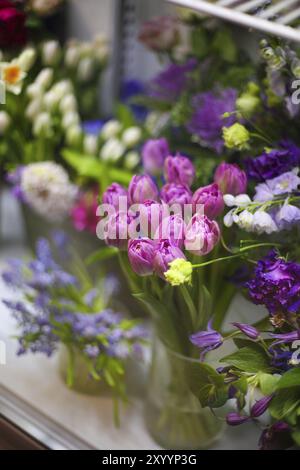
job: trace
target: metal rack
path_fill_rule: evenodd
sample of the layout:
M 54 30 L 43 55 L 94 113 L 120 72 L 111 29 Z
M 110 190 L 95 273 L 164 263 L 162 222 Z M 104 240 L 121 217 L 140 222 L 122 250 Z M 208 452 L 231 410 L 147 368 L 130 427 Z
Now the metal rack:
M 267 34 L 275 35 L 293 41 L 300 42 L 300 0 L 214 0 L 210 1 L 202 0 L 166 0 L 170 3 L 179 6 L 189 8 L 195 11 L 221 18 L 221 19 L 235 23 L 245 27 L 261 31 Z

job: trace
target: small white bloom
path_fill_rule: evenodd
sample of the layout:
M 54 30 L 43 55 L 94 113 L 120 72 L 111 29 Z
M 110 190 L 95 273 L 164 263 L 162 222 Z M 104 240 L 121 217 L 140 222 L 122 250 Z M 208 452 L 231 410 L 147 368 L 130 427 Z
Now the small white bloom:
M 79 146 L 81 143 L 82 135 L 82 131 L 81 127 L 77 124 L 74 124 L 67 129 L 66 134 L 66 140 L 69 145 L 75 147 Z
M 29 85 L 26 90 L 26 93 L 29 98 L 34 98 L 41 97 L 42 93 L 43 95 L 43 90 L 41 86 L 37 83 L 33 83 Z
M 11 122 L 11 119 L 9 115 L 6 111 L 0 111 L 0 135 L 4 135 L 10 126 Z
M 105 140 L 107 140 L 113 137 L 114 137 L 121 131 L 122 127 L 121 123 L 119 121 L 115 120 L 111 120 L 107 122 L 106 122 L 102 128 L 101 131 L 101 137 Z
M 77 101 L 74 95 L 72 94 L 67 94 L 61 101 L 59 107 L 61 112 L 64 114 L 68 112 L 76 112 L 77 110 Z
M 56 66 L 59 61 L 61 54 L 61 48 L 58 41 L 54 40 L 50 40 L 50 41 L 45 42 L 42 47 L 42 60 L 44 65 L 49 66 Z
M 96 155 L 98 150 L 98 137 L 94 135 L 88 134 L 89 135 L 85 135 L 83 144 L 84 152 L 91 155 Z
M 77 75 L 80 82 L 86 82 L 90 81 L 93 77 L 95 70 L 95 63 L 93 58 L 91 57 L 83 57 L 85 58 L 81 59 L 78 65 Z
M 57 99 L 57 95 L 52 89 L 45 93 L 45 94 L 43 98 L 43 102 L 47 110 L 51 111 L 55 109 L 58 105 L 59 100 Z
M 243 210 L 239 215 L 237 219 L 234 218 L 235 223 L 242 229 L 249 232 L 253 230 L 253 221 L 254 217 L 252 213 L 247 210 Z
M 52 122 L 50 114 L 46 112 L 43 112 L 38 115 L 37 116 L 34 122 L 33 128 L 33 132 L 35 136 L 39 136 L 42 135 L 50 137 L 52 134 Z
M 64 61 L 67 67 L 71 68 L 75 68 L 77 65 L 79 61 L 80 57 L 80 52 L 79 48 L 77 44 L 71 44 L 67 46 L 67 51 L 66 49 Z
M 140 141 L 142 136 L 142 132 L 140 128 L 136 126 L 134 126 L 127 129 L 123 132 L 122 139 L 123 144 L 127 147 L 131 148 L 137 145 Z
M 62 123 L 62 127 L 65 129 L 75 125 L 79 125 L 80 121 L 80 118 L 77 112 L 68 112 L 63 116 Z
M 234 221 L 233 220 L 233 213 L 234 209 L 230 210 L 224 217 L 223 222 L 224 220 L 224 225 L 229 228 L 230 227 L 232 226 Z
M 238 207 L 244 207 L 248 206 L 252 202 L 250 198 L 247 194 L 240 194 L 235 197 L 235 202 Z
M 270 234 L 276 231 L 278 231 L 278 228 L 276 224 L 272 218 L 266 211 L 262 210 L 258 210 L 254 213 L 253 220 L 253 229 L 259 234 L 265 233 Z
M 36 53 L 35 49 L 31 48 L 26 48 L 20 55 L 17 60 L 19 65 L 24 72 L 28 72 L 30 70 L 34 63 L 36 59 Z
M 125 157 L 125 167 L 130 170 L 132 170 L 137 166 L 140 161 L 140 157 L 138 152 L 132 151 L 131 151 L 127 153 Z
M 116 162 L 117 161 L 122 157 L 125 152 L 125 148 L 120 140 L 116 138 L 111 138 L 104 144 L 100 152 L 100 157 L 105 161 L 112 161 Z
M 37 115 L 41 113 L 42 109 L 42 101 L 40 98 L 36 98 L 30 102 L 27 107 L 25 111 L 25 115 L 28 119 L 32 121 L 33 120 L 37 117 Z
M 230 194 L 225 194 L 223 197 L 224 202 L 226 206 L 231 207 L 236 206 L 236 203 L 235 196 L 234 196 Z
M 52 88 L 52 90 L 56 93 L 59 100 L 61 99 L 68 94 L 73 93 L 73 88 L 72 84 L 70 80 L 66 79 L 67 80 L 62 80 L 54 84 L 54 85 Z
M 43 90 L 47 89 L 51 84 L 53 79 L 53 69 L 49 68 L 46 68 L 42 70 L 36 78 L 35 83 L 39 85 Z

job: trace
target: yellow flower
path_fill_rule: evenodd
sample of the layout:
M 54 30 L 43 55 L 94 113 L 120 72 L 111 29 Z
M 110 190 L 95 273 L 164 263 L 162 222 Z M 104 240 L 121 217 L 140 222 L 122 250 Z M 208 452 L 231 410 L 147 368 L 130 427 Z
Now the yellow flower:
M 235 148 L 241 150 L 248 148 L 248 142 L 250 138 L 250 135 L 247 129 L 243 125 L 236 123 L 229 127 L 223 127 L 223 138 L 225 142 L 225 146 L 228 148 Z
M 168 282 L 173 286 L 177 286 L 186 283 L 191 283 L 192 277 L 192 263 L 181 258 L 174 259 L 169 265 L 169 270 L 165 272 L 165 277 Z
M 26 77 L 26 73 L 21 68 L 17 61 L 13 61 L 9 63 L 4 62 L 0 63 L 1 77 L 2 81 L 5 83 L 6 89 L 17 95 L 21 93 L 22 87 L 22 80 Z

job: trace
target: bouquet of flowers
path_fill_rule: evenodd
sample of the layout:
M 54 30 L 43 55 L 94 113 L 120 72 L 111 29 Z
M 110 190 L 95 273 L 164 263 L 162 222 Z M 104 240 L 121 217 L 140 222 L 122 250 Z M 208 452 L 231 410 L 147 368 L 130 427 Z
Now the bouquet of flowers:
M 41 353 L 51 356 L 61 344 L 67 349 L 68 357 L 65 378 L 68 386 L 84 391 L 84 385 L 88 386 L 93 382 L 102 382 L 112 391 L 115 399 L 125 398 L 125 386 L 124 377 L 127 358 L 134 353 L 141 354 L 143 341 L 147 337 L 146 332 L 136 321 L 128 319 L 121 313 L 115 311 L 112 301 L 117 287 L 115 278 L 101 277 L 97 285 L 92 283 L 77 255 L 72 253 L 69 242 L 63 232 L 56 232 L 53 236 L 53 248 L 46 239 L 39 239 L 36 248 L 36 256 L 28 261 L 17 259 L 9 260 L 7 270 L 3 272 L 2 277 L 5 283 L 16 292 L 22 294 L 19 300 L 4 300 L 5 304 L 17 321 L 20 332 L 18 336 L 19 347 L 18 354 L 23 354 L 28 352 Z M 64 266 L 68 262 L 71 267 L 67 272 Z M 100 393 L 101 387 L 95 390 Z M 58 256 L 61 261 L 57 262 Z

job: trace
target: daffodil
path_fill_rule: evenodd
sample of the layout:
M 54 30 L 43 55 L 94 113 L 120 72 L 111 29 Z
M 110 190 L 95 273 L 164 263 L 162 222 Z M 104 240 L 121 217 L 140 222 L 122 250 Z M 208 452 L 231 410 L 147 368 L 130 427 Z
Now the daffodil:
M 6 90 L 11 92 L 16 95 L 20 94 L 22 90 L 22 85 L 23 81 L 26 76 L 26 73 L 22 69 L 17 60 L 15 60 L 9 63 L 5 62 L 0 63 L 1 79 L 5 85 Z

